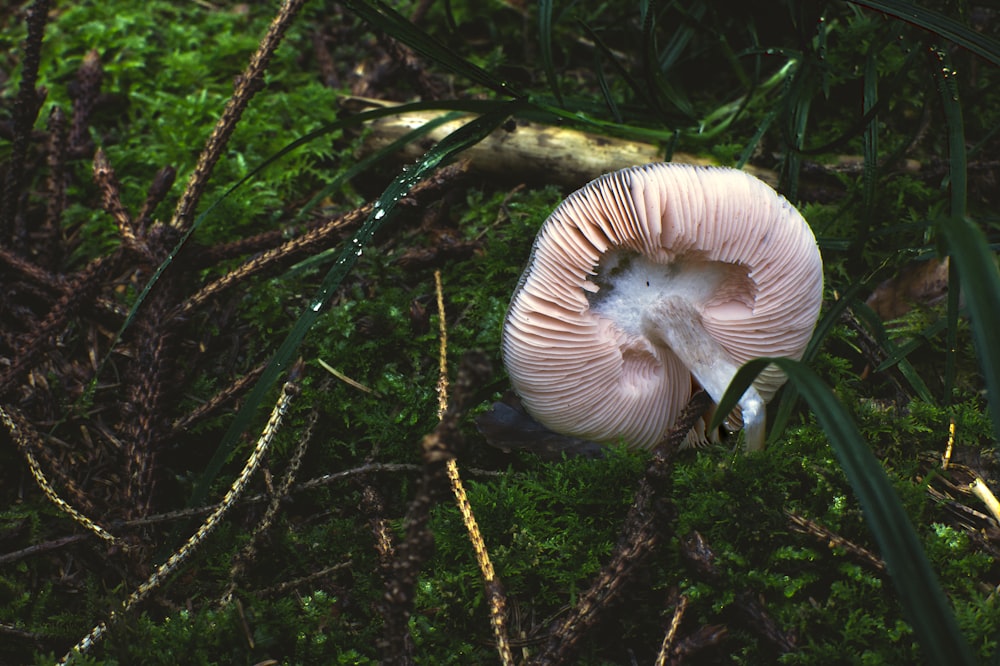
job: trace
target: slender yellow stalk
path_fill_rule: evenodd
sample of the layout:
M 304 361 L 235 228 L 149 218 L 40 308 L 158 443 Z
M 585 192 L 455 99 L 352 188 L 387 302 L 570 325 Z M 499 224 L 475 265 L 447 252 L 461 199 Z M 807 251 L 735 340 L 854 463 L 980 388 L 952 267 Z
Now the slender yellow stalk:
M 955 439 L 956 427 L 954 417 L 950 418 L 949 431 L 949 435 L 945 452 L 942 457 L 942 469 L 947 469 L 949 465 L 953 450 Z
M 161 584 L 172 573 L 187 560 L 197 547 L 221 522 L 225 514 L 237 501 L 268 450 L 272 441 L 279 430 L 285 414 L 293 399 L 299 392 L 299 380 L 303 365 L 301 361 L 294 366 L 269 419 L 243 469 L 222 500 L 195 533 L 172 555 L 163 563 L 123 602 L 120 610 L 111 612 L 107 621 L 100 622 L 65 655 L 59 663 L 63 664 L 69 661 L 74 655 L 88 652 L 105 634 L 109 625 L 121 615 L 127 613 Z
M 456 460 L 452 458 L 447 461 L 447 471 L 453 493 L 475 553 L 476 559 L 482 575 L 490 609 L 490 620 L 501 662 L 505 666 L 512 666 L 514 662 L 506 627 L 506 600 L 499 582 L 496 577 L 493 566 L 463 485 Z M 440 270 L 435 272 L 435 284 L 439 317 L 439 379 L 437 388 L 439 401 L 439 418 L 443 417 L 448 405 L 447 352 L 447 330 Z
M 83 514 L 59 496 L 46 477 L 38 461 L 30 450 L 30 441 L 17 421 L 0 406 L 0 421 L 8 430 L 12 438 L 21 451 L 38 486 L 53 504 L 72 518 L 77 523 L 103 540 L 127 550 L 127 544 Z
M 665 636 L 655 662 L 655 666 L 664 666 L 669 662 L 667 658 L 674 644 L 680 623 L 688 603 L 688 597 L 683 595 L 679 599 L 674 611 L 669 629 Z
M 977 476 L 969 486 L 969 490 L 979 498 L 986 506 L 995 520 L 1000 521 L 1000 502 L 983 480 Z

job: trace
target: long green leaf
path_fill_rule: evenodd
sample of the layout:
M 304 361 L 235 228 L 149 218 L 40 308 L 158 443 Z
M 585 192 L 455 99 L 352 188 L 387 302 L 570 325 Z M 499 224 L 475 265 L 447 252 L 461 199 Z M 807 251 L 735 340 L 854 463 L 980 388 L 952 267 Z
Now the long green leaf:
M 357 261 L 376 232 L 393 217 L 396 205 L 414 185 L 422 180 L 446 160 L 481 140 L 521 107 L 520 102 L 509 102 L 494 111 L 469 122 L 443 139 L 429 151 L 415 167 L 404 171 L 394 179 L 375 203 L 371 212 L 359 229 L 341 250 L 339 256 L 324 278 L 310 304 L 301 314 L 269 362 L 224 435 L 216 451 L 196 483 L 188 505 L 199 505 L 204 501 L 210 485 L 237 446 L 242 432 L 246 429 L 273 383 L 295 358 L 302 340 L 317 320 L 331 297 Z
M 612 115 L 615 122 L 619 124 L 623 123 L 624 119 L 620 109 L 611 91 L 611 89 L 603 70 L 603 58 L 599 49 L 595 49 L 595 59 L 594 70 L 597 76 L 598 82 L 605 104 Z
M 951 197 L 950 215 L 953 220 L 964 219 L 967 208 L 967 160 L 963 114 L 960 103 L 957 79 L 947 52 L 937 48 L 934 52 L 941 66 L 935 70 L 939 91 L 948 131 L 949 157 L 949 181 Z M 950 401 L 957 374 L 957 342 L 959 310 L 959 298 L 962 288 L 962 281 L 955 262 L 950 262 L 948 269 L 949 286 L 947 305 L 947 333 L 945 383 L 946 398 Z M 974 290 L 979 285 L 971 285 Z
M 633 76 L 631 71 L 622 63 L 618 59 L 612 49 L 605 44 L 598 31 L 592 27 L 584 20 L 578 18 L 578 23 L 595 45 L 596 49 L 603 54 L 615 69 L 624 82 L 630 87 L 637 98 L 644 99 L 651 108 L 655 108 L 655 101 L 648 87 L 642 84 Z
M 115 336 L 116 344 L 132 324 L 140 308 L 150 292 L 192 236 L 210 216 L 217 206 L 268 167 L 299 148 L 325 135 L 378 118 L 401 114 L 412 111 L 433 110 L 450 110 L 486 113 L 496 110 L 503 102 L 480 100 L 450 100 L 438 102 L 417 102 L 365 111 L 320 128 L 297 139 L 263 161 L 230 187 L 204 210 L 200 213 L 157 268 L 137 296 Z M 99 364 L 94 376 L 98 378 L 116 348 L 112 345 Z M 424 126 L 428 131 L 434 126 L 429 124 Z M 96 386 L 96 378 L 88 391 Z M 78 401 L 87 398 L 85 393 Z
M 864 133 L 863 194 L 864 223 L 866 230 L 871 229 L 874 213 L 879 151 L 878 140 L 878 115 L 873 115 L 865 126 Z M 878 101 L 878 71 L 877 67 L 878 53 L 873 45 L 869 49 L 866 58 L 863 89 L 863 104 L 865 115 L 875 109 Z M 866 232 L 863 236 L 869 236 Z
M 807 364 L 813 360 L 821 347 L 822 343 L 832 332 L 835 326 L 856 296 L 865 286 L 863 282 L 859 281 L 850 286 L 844 294 L 827 309 L 818 322 L 811 338 L 802 356 L 801 361 Z M 768 440 L 768 445 L 774 444 L 780 437 L 790 417 L 800 392 L 794 383 L 783 388 L 779 405 L 771 429 L 771 434 Z
M 940 226 L 946 240 L 951 258 L 951 265 L 957 269 L 964 287 L 963 295 L 971 321 L 971 327 L 977 355 L 987 388 L 988 400 L 995 440 L 1000 441 L 1000 346 L 997 342 L 997 336 L 1000 329 L 1000 272 L 984 233 L 969 218 L 950 219 Z
M 719 404 L 714 421 L 720 421 L 732 410 L 739 398 L 757 375 L 770 363 L 776 364 L 789 378 L 806 400 L 827 437 L 861 505 L 867 525 L 875 540 L 894 584 L 899 600 L 929 663 L 945 665 L 975 664 L 970 648 L 958 627 L 957 621 L 940 586 L 907 515 L 881 464 L 867 446 L 850 415 L 827 385 L 805 364 L 785 358 L 764 358 L 750 361 L 738 372 Z
M 930 404 L 935 404 L 936 402 L 928 387 L 911 363 L 899 351 L 897 347 L 890 337 L 878 315 L 863 302 L 855 300 L 851 305 L 852 309 L 857 316 L 864 321 L 867 327 L 886 355 L 895 359 L 900 373 L 920 399 Z
M 886 349 L 887 357 L 874 369 L 875 373 L 882 372 L 892 367 L 927 344 L 932 339 L 948 326 L 945 318 L 939 318 L 918 333 L 911 335 L 911 339 L 890 349 Z
M 384 32 L 410 47 L 429 60 L 436 63 L 473 82 L 477 83 L 505 96 L 521 96 L 510 83 L 498 78 L 464 58 L 436 40 L 385 3 L 378 0 L 343 0 L 343 4 L 352 12 L 377 29 Z
M 540 0 L 538 4 L 539 32 L 539 45 L 543 68 L 550 88 L 560 106 L 564 104 L 554 64 L 552 47 L 553 15 L 553 0 Z
M 694 120 L 696 115 L 693 105 L 685 93 L 672 84 L 667 77 L 665 70 L 660 67 L 660 59 L 657 52 L 657 25 L 655 7 L 649 6 L 642 17 L 642 69 L 645 76 L 645 82 L 652 94 L 652 101 L 659 116 L 666 116 L 666 110 L 662 102 L 668 102 L 688 121 Z M 675 34 L 689 32 L 690 28 L 682 25 Z
M 958 21 L 929 8 L 921 7 L 911 0 L 849 0 L 855 4 L 867 7 L 890 15 L 941 36 L 995 64 L 1000 66 L 1000 43 L 986 35 L 978 32 Z

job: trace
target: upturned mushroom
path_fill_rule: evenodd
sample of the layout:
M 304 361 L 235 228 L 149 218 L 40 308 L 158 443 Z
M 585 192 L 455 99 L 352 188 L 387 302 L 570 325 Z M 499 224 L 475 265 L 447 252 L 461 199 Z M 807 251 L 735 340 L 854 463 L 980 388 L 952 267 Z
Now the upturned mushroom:
M 625 169 L 599 177 L 565 199 L 541 226 L 529 261 L 510 304 L 503 330 L 502 353 L 512 386 L 533 418 L 556 432 L 603 443 L 624 440 L 629 446 L 650 448 L 660 442 L 699 385 L 718 403 L 738 368 L 750 359 L 769 355 L 800 359 L 815 326 L 821 303 L 823 279 L 821 259 L 812 230 L 793 206 L 762 181 L 735 169 L 659 163 Z M 787 378 L 772 364 L 760 374 L 738 402 L 748 451 L 763 448 L 766 405 Z M 705 439 L 704 428 L 689 435 L 689 441 Z

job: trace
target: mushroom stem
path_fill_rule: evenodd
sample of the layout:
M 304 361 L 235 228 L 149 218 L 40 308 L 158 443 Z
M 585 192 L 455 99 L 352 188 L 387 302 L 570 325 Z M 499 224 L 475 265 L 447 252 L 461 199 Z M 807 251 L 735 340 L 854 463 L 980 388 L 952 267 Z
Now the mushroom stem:
M 674 295 L 665 297 L 649 305 L 643 314 L 642 325 L 645 333 L 650 340 L 661 342 L 671 350 L 688 369 L 704 390 L 718 403 L 740 367 L 729 354 L 705 329 L 699 312 L 689 301 L 682 297 Z M 752 384 L 738 401 L 742 411 L 746 451 L 763 450 L 766 418 L 765 403 Z

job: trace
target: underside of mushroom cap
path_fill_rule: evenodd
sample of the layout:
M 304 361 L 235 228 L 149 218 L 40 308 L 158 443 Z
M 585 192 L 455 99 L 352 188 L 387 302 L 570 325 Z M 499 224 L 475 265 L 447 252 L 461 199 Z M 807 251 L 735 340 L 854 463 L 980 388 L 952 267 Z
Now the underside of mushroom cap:
M 800 358 L 816 324 L 822 293 L 822 264 L 812 231 L 794 208 L 764 183 L 738 170 L 673 164 L 652 164 L 606 174 L 570 195 L 547 219 L 536 238 L 532 256 L 510 305 L 503 333 L 503 356 L 512 384 L 528 411 L 551 430 L 600 442 L 623 440 L 633 446 L 650 447 L 662 440 L 697 385 L 686 365 L 659 339 L 650 339 L 636 323 L 650 300 L 677 295 L 691 303 L 705 332 L 739 365 L 760 355 Z M 754 386 L 765 401 L 771 398 L 785 379 L 773 366 L 759 376 Z

